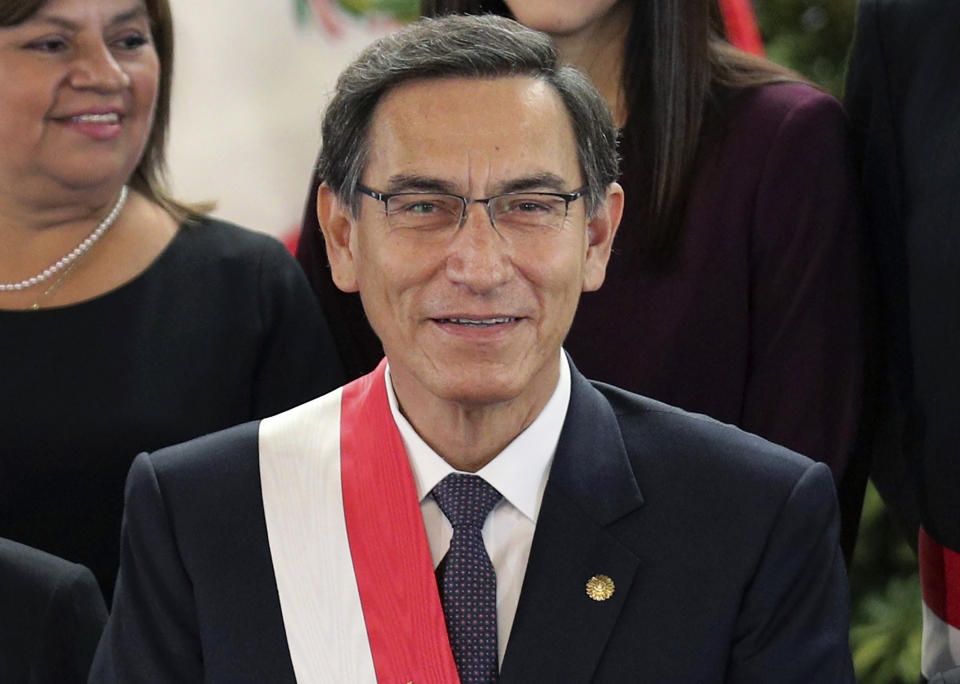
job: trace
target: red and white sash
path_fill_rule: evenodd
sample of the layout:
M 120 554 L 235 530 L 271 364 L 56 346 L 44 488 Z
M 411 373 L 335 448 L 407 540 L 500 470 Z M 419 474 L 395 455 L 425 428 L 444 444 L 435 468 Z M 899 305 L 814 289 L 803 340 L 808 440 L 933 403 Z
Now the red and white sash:
M 928 679 L 939 672 L 960 666 L 960 553 L 938 543 L 921 527 L 918 542 L 919 567 L 923 600 L 923 627 L 921 661 L 921 672 Z
M 289 650 L 298 682 L 460 684 L 446 631 L 415 486 L 406 454 L 388 405 L 383 361 L 374 372 L 318 399 L 262 421 L 259 434 L 260 474 L 268 538 Z

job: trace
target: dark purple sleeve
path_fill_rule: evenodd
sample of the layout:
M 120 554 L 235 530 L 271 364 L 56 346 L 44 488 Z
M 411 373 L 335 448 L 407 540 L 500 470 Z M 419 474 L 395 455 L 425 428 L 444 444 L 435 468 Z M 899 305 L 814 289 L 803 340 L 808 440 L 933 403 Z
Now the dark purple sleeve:
M 845 119 L 839 102 L 813 89 L 788 110 L 767 153 L 757 194 L 750 249 L 750 371 L 745 392 L 742 427 L 829 465 L 836 479 L 841 476 L 855 439 L 860 409 L 863 358 L 860 313 L 861 308 L 858 209 L 851 168 Z
M 303 269 L 320 303 L 342 363 L 348 382 L 369 372 L 377 365 L 383 356 L 382 346 L 368 323 L 358 294 L 341 292 L 333 282 L 316 211 L 316 199 L 321 180 L 315 170 L 305 205 L 301 233 L 297 246 L 296 257 Z

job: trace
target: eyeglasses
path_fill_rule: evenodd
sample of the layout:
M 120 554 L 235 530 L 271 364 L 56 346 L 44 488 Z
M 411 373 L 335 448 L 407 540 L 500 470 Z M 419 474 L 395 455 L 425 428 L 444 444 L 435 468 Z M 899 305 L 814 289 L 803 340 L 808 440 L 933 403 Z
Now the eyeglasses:
M 571 193 L 536 192 L 512 192 L 481 199 L 474 199 L 454 194 L 429 192 L 382 193 L 358 184 L 357 191 L 384 203 L 387 222 L 392 229 L 412 230 L 419 234 L 443 237 L 464 224 L 468 205 L 478 203 L 486 205 L 487 214 L 495 230 L 504 237 L 531 235 L 554 231 L 561 228 L 567 216 L 570 203 L 584 196 L 587 190 L 586 186 Z

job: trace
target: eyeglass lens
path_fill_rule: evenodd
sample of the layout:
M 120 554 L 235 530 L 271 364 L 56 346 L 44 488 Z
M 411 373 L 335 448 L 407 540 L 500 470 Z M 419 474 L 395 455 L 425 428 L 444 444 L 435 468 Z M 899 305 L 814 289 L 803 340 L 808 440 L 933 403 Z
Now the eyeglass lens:
M 567 203 L 565 199 L 548 194 L 534 193 L 499 195 L 488 200 L 488 213 L 497 229 L 518 232 L 528 231 L 534 229 L 555 229 L 561 226 L 567 214 Z M 457 195 L 413 193 L 392 196 L 387 203 L 387 215 L 390 225 L 394 228 L 434 231 L 458 227 L 466 209 L 466 201 Z

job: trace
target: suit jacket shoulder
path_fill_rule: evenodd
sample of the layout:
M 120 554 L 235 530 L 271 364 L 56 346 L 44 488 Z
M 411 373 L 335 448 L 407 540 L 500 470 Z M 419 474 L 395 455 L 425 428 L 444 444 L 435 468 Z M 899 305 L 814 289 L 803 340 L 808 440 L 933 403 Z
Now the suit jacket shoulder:
M 848 609 L 846 579 L 838 544 L 838 518 L 832 478 L 827 467 L 730 426 L 604 385 L 591 385 L 575 372 L 568 414 L 543 501 L 518 609 L 503 665 L 502 681 L 627 682 L 637 681 L 756 682 L 853 682 L 853 673 L 847 641 Z M 592 578 L 609 577 L 612 592 L 597 602 L 585 590 Z
M 106 608 L 98 586 L 91 572 L 86 568 L 38 550 L 4 539 L 0 539 L 0 681 L 63 684 L 85 682 L 94 651 L 107 618 Z
M 91 682 L 182 682 L 199 681 L 248 682 L 294 682 L 293 673 L 287 649 L 265 524 L 259 474 L 258 449 L 258 420 L 149 454 L 140 454 L 134 461 L 127 480 L 121 562 L 111 619 L 107 625 L 92 668 Z

